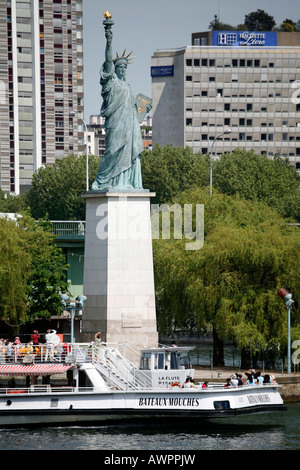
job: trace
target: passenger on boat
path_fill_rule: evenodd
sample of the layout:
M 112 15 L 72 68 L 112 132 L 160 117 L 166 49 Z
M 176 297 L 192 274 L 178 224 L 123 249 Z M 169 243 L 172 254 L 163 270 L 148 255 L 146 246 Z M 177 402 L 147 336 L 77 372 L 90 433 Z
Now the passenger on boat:
M 49 358 L 52 362 L 54 359 L 54 347 L 58 345 L 60 341 L 60 340 L 56 333 L 56 330 L 48 330 L 46 336 L 45 335 L 46 341 L 46 346 L 45 361 L 47 361 L 49 356 Z
M 13 350 L 13 344 L 9 339 L 5 341 L 6 353 L 6 360 L 7 362 L 11 362 L 13 358 L 12 356 Z
M 186 388 L 191 388 L 190 378 L 188 377 L 187 377 L 185 382 L 184 383 L 183 387 Z
M 264 378 L 261 374 L 261 372 L 257 372 L 256 375 L 256 384 L 261 386 L 261 384 L 262 386 L 264 382 Z
M 231 386 L 236 387 L 239 385 L 238 378 L 237 380 L 236 374 L 233 374 L 231 378 Z
M 271 383 L 270 379 L 270 375 L 269 374 L 265 374 L 264 377 L 264 384 L 266 384 Z
M 204 389 L 208 388 L 208 382 L 207 381 L 202 384 L 202 389 Z
M 227 378 L 226 380 L 226 384 L 223 386 L 226 388 L 231 387 L 231 378 Z
M 40 335 L 38 331 L 37 330 L 33 330 L 33 333 L 31 335 L 31 340 L 34 346 L 39 345 Z
M 101 339 L 101 337 L 102 333 L 100 332 L 99 332 L 95 334 L 95 342 L 97 346 L 102 340 Z
M 244 383 L 242 376 L 242 374 L 236 374 L 238 381 L 238 386 L 242 386 Z
M 245 371 L 246 378 L 247 376 L 247 382 L 246 380 L 247 385 L 254 385 L 255 381 L 254 374 L 255 376 L 255 370 L 253 369 L 249 369 L 246 373 Z

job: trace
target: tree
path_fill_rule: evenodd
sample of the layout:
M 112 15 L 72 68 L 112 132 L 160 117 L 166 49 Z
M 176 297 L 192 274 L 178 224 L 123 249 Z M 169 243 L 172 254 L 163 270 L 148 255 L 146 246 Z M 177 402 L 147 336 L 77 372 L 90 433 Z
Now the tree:
M 54 165 L 39 169 L 33 176 L 32 185 L 27 195 L 27 202 L 30 208 L 32 216 L 36 219 L 43 218 L 48 214 L 51 220 L 85 220 L 85 202 L 81 196 L 86 190 L 86 159 L 85 155 L 78 157 L 74 155 L 70 155 L 60 160 L 56 160 Z M 89 183 L 91 185 L 95 178 L 99 164 L 99 158 L 89 154 Z
M 152 201 L 159 204 L 170 201 L 177 194 L 182 191 L 194 186 L 203 186 L 209 184 L 209 156 L 204 156 L 201 154 L 194 154 L 189 146 L 184 149 L 171 145 L 167 145 L 162 147 L 157 144 L 152 151 L 144 151 L 141 162 L 142 166 L 143 184 L 144 188 L 150 189 L 156 193 L 156 197 Z
M 289 217 L 294 219 L 300 221 L 300 190 L 299 192 L 300 179 L 294 167 L 289 164 L 288 160 L 284 160 L 276 155 L 273 160 L 264 155 L 257 155 L 252 151 L 248 152 L 238 149 L 229 154 L 224 154 L 213 164 L 213 183 L 216 188 L 226 194 L 231 195 L 238 195 L 246 200 L 261 201 L 278 211 L 284 217 Z
M 159 332 L 173 332 L 179 329 L 198 333 L 210 328 L 214 337 L 214 365 L 223 365 L 222 348 L 225 339 L 232 339 L 240 350 L 247 353 L 244 357 L 249 357 L 250 352 L 255 353 L 262 348 L 277 348 L 278 344 L 282 346 L 286 343 L 286 311 L 277 295 L 278 290 L 282 285 L 294 293 L 295 300 L 300 298 L 299 270 L 300 266 L 299 256 L 300 240 L 298 228 L 286 226 L 284 219 L 264 204 L 257 202 L 250 202 L 216 192 L 210 197 L 207 190 L 191 190 L 174 199 L 182 208 L 184 204 L 205 204 L 205 242 L 201 251 L 185 251 L 185 240 L 155 240 L 154 245 L 154 260 Z M 293 324 L 299 326 L 299 316 L 296 312 Z M 295 305 L 297 313 L 298 305 L 296 301 Z
M 218 31 L 222 30 L 226 31 L 230 30 L 234 30 L 236 29 L 234 26 L 224 23 L 221 22 L 218 16 L 219 15 L 214 15 L 214 20 L 211 21 L 208 27 L 210 29 L 214 31 L 214 30 L 218 30 Z
M 280 30 L 290 32 L 296 31 L 295 30 L 296 23 L 289 19 L 285 19 L 281 25 Z
M 60 292 L 67 291 L 66 272 L 67 268 L 64 257 L 58 248 L 50 231 L 46 230 L 45 222 L 36 222 L 30 217 L 25 215 L 16 221 L 0 217 L 0 319 L 12 327 L 17 335 L 21 325 L 39 318 L 48 318 L 52 315 L 59 313 L 61 309 Z
M 248 28 L 249 31 L 272 31 L 272 30 L 276 23 L 273 16 L 272 16 L 268 14 L 263 10 L 259 9 L 257 11 L 249 13 L 250 14 L 245 15 L 245 24 Z
M 26 196 L 25 193 L 23 194 L 18 195 L 14 196 L 9 194 L 5 194 L 0 188 L 0 212 L 5 213 L 19 213 L 23 212 L 27 210 L 26 200 Z

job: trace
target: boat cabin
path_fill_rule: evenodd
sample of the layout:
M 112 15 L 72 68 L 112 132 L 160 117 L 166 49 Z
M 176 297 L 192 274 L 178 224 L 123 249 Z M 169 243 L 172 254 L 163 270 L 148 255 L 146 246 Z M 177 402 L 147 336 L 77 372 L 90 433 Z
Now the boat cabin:
M 159 387 L 167 385 L 171 385 L 174 383 L 184 384 L 187 377 L 193 378 L 194 372 L 190 363 L 189 356 L 189 352 L 195 348 L 193 347 L 176 347 L 163 347 L 144 349 L 141 352 L 140 369 L 151 378 L 153 387 Z

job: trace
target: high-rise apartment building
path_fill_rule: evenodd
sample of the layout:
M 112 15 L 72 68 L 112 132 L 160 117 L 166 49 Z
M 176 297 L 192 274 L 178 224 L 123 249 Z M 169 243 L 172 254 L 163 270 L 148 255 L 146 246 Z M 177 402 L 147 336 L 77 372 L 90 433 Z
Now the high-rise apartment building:
M 231 151 L 238 147 L 272 156 L 277 154 L 288 157 L 292 165 L 300 170 L 300 33 L 274 32 L 214 31 L 192 34 L 192 46 L 170 50 L 159 50 L 152 55 L 153 143 L 164 145 L 171 143 L 180 146 L 189 146 L 196 152 L 209 153 L 214 143 L 213 151 L 216 155 Z
M 83 118 L 83 79 L 82 0 L 0 0 L 0 187 L 5 193 L 18 194 L 27 190 L 30 186 L 33 173 L 42 165 L 53 164 L 56 158 L 62 158 L 70 153 L 84 151 L 83 130 L 77 123 L 78 116 Z

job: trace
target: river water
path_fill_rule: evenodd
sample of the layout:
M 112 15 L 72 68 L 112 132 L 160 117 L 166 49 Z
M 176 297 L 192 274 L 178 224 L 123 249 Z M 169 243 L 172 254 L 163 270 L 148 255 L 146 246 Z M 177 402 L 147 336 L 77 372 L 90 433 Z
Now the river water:
M 183 421 L 161 420 L 157 423 L 152 422 L 129 424 L 116 424 L 99 426 L 77 427 L 66 427 L 8 430 L 0 429 L 0 450 L 32 450 L 56 451 L 63 450 L 82 450 L 111 451 L 125 452 L 134 450 L 139 451 L 159 451 L 182 452 L 206 450 L 300 450 L 300 402 L 287 405 L 287 411 L 257 415 L 249 415 L 232 418 L 224 418 L 217 421 Z

